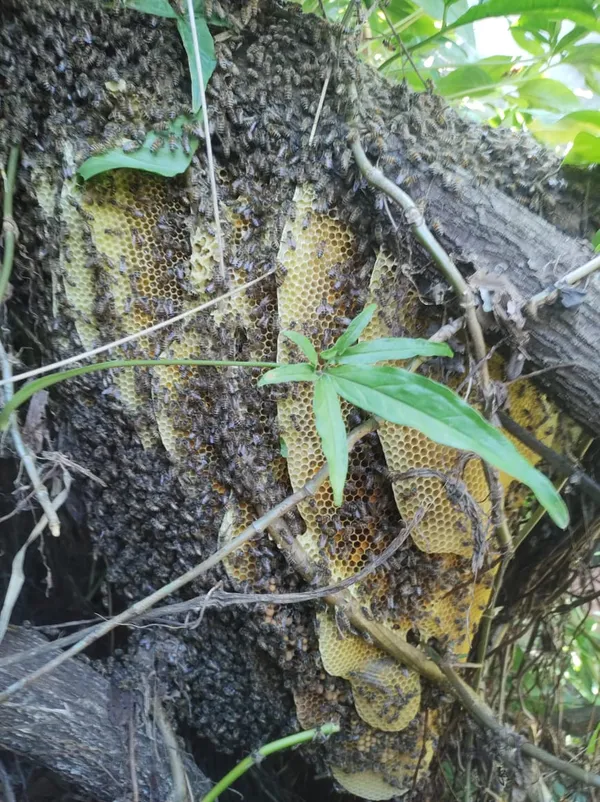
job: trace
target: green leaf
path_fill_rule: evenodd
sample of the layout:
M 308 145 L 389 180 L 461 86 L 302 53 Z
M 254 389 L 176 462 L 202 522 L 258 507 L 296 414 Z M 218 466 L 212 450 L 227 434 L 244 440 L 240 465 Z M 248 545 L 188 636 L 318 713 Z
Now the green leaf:
M 439 79 L 436 83 L 436 90 L 445 97 L 451 96 L 456 98 L 468 95 L 475 96 L 482 91 L 485 95 L 494 87 L 496 83 L 488 72 L 479 66 L 473 65 L 466 65 L 457 68 Z
M 576 95 L 561 82 L 547 78 L 535 78 L 521 85 L 518 90 L 519 98 L 525 101 L 528 107 L 558 111 L 567 111 L 580 106 L 580 102 Z
M 568 19 L 585 26 L 590 30 L 600 30 L 600 24 L 597 19 L 593 6 L 584 0 L 486 0 L 472 7 L 444 30 L 447 31 L 478 20 L 489 18 L 535 13 L 543 14 L 546 19 Z
M 171 177 L 182 173 L 188 168 L 199 141 L 197 137 L 187 136 L 187 154 L 183 146 L 184 136 L 182 130 L 183 125 L 192 122 L 187 116 L 180 116 L 174 120 L 166 131 L 160 133 L 150 132 L 139 149 L 132 152 L 124 152 L 122 147 L 111 148 L 104 153 L 87 159 L 78 169 L 78 173 L 86 180 L 109 170 L 125 168 L 144 170 L 167 177 Z M 169 145 L 172 138 L 176 146 L 173 151 Z M 162 145 L 157 149 L 155 144 L 160 138 Z M 153 146 L 157 151 L 153 153 Z
M 349 325 L 346 330 L 332 347 L 322 352 L 321 357 L 327 361 L 331 360 L 335 356 L 341 356 L 345 351 L 349 347 L 355 343 L 374 315 L 377 305 L 373 303 L 363 309 L 361 313 L 354 318 Z
M 567 54 L 563 56 L 562 63 L 567 63 L 575 65 L 585 65 L 583 66 L 594 65 L 600 68 L 600 43 L 584 43 L 572 48 Z
M 201 107 L 201 96 L 197 62 L 195 56 L 190 20 L 186 17 L 177 19 L 177 26 L 187 54 L 192 88 L 192 109 L 195 114 Z M 205 18 L 197 15 L 195 19 L 204 87 L 206 86 L 215 68 L 216 63 L 213 38 L 210 32 Z
M 596 252 L 600 252 L 600 229 L 598 229 L 592 238 L 592 245 L 595 251 Z
M 339 366 L 328 368 L 326 373 L 334 379 L 337 392 L 350 403 L 373 414 L 397 424 L 415 428 L 436 442 L 455 448 L 476 453 L 483 459 L 526 485 L 530 488 L 558 526 L 565 529 L 569 519 L 567 507 L 549 479 L 531 465 L 516 449 L 501 431 L 492 426 L 474 409 L 448 388 L 425 377 L 394 367 Z
M 563 116 L 558 119 L 553 115 L 547 115 L 546 119 L 540 117 L 531 123 L 530 128 L 537 138 L 549 145 L 553 146 L 572 142 L 579 133 L 584 131 L 594 135 L 600 135 L 600 111 L 588 110 L 581 110 Z
M 342 416 L 340 402 L 332 379 L 327 375 L 321 375 L 314 385 L 313 407 L 317 431 L 321 439 L 322 448 L 329 467 L 329 478 L 333 493 L 334 504 L 339 507 L 342 503 L 344 487 L 348 469 L 348 454 L 346 430 Z
M 536 56 L 542 56 L 546 51 L 543 44 L 537 39 L 531 31 L 517 25 L 510 27 L 511 34 L 517 45 L 530 54 Z
M 595 136 L 586 132 L 580 132 L 575 138 L 572 147 L 564 158 L 563 163 L 573 164 L 582 166 L 596 164 L 600 163 L 600 136 Z
M 298 332 L 297 331 L 282 331 L 282 336 L 284 336 L 296 344 L 312 365 L 316 367 L 318 363 L 318 355 L 316 349 L 308 338 L 304 335 Z
M 305 363 L 298 363 L 296 364 L 282 365 L 269 371 L 262 376 L 258 382 L 259 387 L 267 385 L 290 382 L 315 381 L 317 376 L 312 365 Z
M 170 5 L 168 0 L 126 0 L 125 5 L 128 8 L 153 15 L 170 18 L 176 18 L 179 16 Z
M 445 343 L 437 343 L 422 339 L 400 338 L 382 338 L 369 341 L 365 341 L 352 346 L 345 351 L 343 356 L 336 360 L 336 364 L 372 364 L 383 361 L 402 360 L 418 356 L 453 356 L 452 349 Z

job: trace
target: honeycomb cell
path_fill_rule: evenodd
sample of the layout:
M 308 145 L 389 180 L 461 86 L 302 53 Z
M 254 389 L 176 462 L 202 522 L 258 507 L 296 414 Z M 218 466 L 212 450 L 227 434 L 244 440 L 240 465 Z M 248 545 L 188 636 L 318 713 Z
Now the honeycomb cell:
M 250 543 L 245 543 L 242 547 L 225 558 L 223 562 L 229 577 L 239 584 L 252 583 L 256 582 L 260 576 L 260 571 L 253 547 Z M 230 504 L 226 510 L 218 536 L 218 547 L 222 548 L 227 545 L 233 540 L 249 525 L 254 521 L 255 516 L 248 504 L 241 503 L 237 504 Z

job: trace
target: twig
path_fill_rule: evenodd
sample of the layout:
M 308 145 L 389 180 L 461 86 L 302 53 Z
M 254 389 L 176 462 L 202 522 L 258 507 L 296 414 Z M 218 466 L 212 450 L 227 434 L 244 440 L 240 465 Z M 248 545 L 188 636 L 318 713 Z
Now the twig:
M 2 270 L 0 274 L 0 304 L 4 301 L 11 275 L 16 243 L 18 236 L 18 230 L 13 217 L 13 202 L 20 149 L 19 145 L 13 145 L 10 150 L 6 172 L 4 176 L 2 227 L 4 252 L 3 257 Z
M 499 723 L 488 706 L 454 671 L 450 666 L 436 658 L 435 660 L 457 698 L 478 722 L 504 739 L 509 738 L 517 739 L 522 752 L 529 757 L 543 763 L 550 768 L 563 773 L 580 782 L 593 787 L 600 787 L 600 776 L 581 768 L 574 764 L 568 763 L 525 740 L 521 741 L 519 736 Z
M 384 175 L 382 171 L 371 164 L 360 142 L 358 134 L 355 129 L 350 136 L 351 148 L 359 169 L 368 182 L 385 193 L 404 210 L 406 219 L 415 237 L 427 251 L 453 289 L 464 312 L 465 319 L 474 350 L 476 359 L 481 365 L 480 378 L 486 416 L 490 417 L 493 403 L 493 386 L 490 377 L 487 356 L 487 350 L 481 326 L 477 317 L 474 298 L 471 288 L 457 267 L 426 225 L 423 215 L 409 195 Z M 496 526 L 500 541 L 511 549 L 511 537 L 503 512 Z M 351 84 L 351 99 L 357 103 L 358 95 L 356 86 Z
M 540 306 L 553 302 L 557 297 L 562 287 L 570 287 L 587 277 L 600 268 L 600 253 L 583 265 L 571 271 L 557 281 L 551 286 L 541 291 L 532 297 L 525 307 L 525 311 L 528 315 L 535 316 Z
M 213 802 L 241 776 L 254 765 L 258 765 L 264 758 L 278 751 L 297 746 L 306 742 L 328 737 L 340 731 L 339 725 L 335 723 L 327 723 L 319 727 L 284 737 L 265 745 L 252 754 L 241 761 L 204 796 L 201 802 Z
M 172 783 L 172 791 L 169 797 L 170 802 L 189 802 L 187 777 L 180 752 L 176 737 L 168 720 L 158 696 L 155 696 L 154 703 L 154 717 L 161 734 L 166 749 L 171 771 Z
M 546 463 L 557 470 L 563 476 L 570 477 L 580 487 L 582 491 L 598 504 L 600 504 L 600 486 L 574 462 L 542 443 L 532 434 L 500 409 L 497 414 L 504 428 L 544 459 Z
M 45 519 L 53 536 L 60 536 L 60 523 L 54 506 L 51 501 L 46 488 L 40 477 L 36 464 L 35 458 L 23 440 L 18 425 L 16 414 L 12 413 L 9 419 L 9 424 L 12 441 L 23 466 L 29 477 L 34 494 L 45 514 Z M 2 363 L 2 374 L 4 386 L 4 401 L 6 405 L 13 397 L 12 368 L 8 355 L 0 341 L 0 359 Z
M 136 739 L 135 738 L 136 732 L 133 706 L 130 712 L 128 723 L 129 735 L 129 762 L 132 797 L 132 802 L 139 802 L 139 787 L 137 773 L 135 750 Z
M 315 116 L 309 139 L 309 148 L 312 144 L 315 136 L 318 124 L 322 111 L 328 87 L 332 72 L 331 64 L 329 64 L 325 76 L 323 86 Z
M 209 123 L 209 119 L 199 44 L 196 25 L 193 0 L 187 0 L 187 8 L 192 38 L 202 108 L 207 157 L 215 222 L 215 228 L 219 254 L 219 261 L 221 277 L 225 284 L 227 280 L 227 275 L 224 258 L 224 249 L 217 190 Z
M 4 765 L 3 761 L 0 761 L 0 783 L 2 787 L 3 795 L 3 802 L 16 802 L 16 800 L 9 775 Z
M 24 583 L 25 577 L 23 570 L 24 561 L 28 547 L 39 537 L 50 521 L 45 513 L 33 529 L 25 543 L 19 550 L 13 559 L 10 578 L 0 615 L 0 643 L 4 639 L 14 607 Z M 70 475 L 65 470 L 64 475 L 65 486 L 52 503 L 53 511 L 55 515 L 57 510 L 65 501 L 69 492 L 71 481 Z
M 30 370 L 12 377 L 13 382 L 31 378 L 63 367 L 67 365 L 87 359 L 140 338 L 146 336 L 186 318 L 196 314 L 242 292 L 267 278 L 275 273 L 275 268 L 255 279 L 222 295 L 166 320 L 159 322 L 148 328 L 109 343 L 79 354 L 64 359 L 51 364 Z M 0 382 L 0 386 L 5 384 L 4 380 Z
M 382 8 L 383 13 L 390 28 L 403 53 L 410 63 L 415 73 L 422 83 L 425 89 L 429 88 L 426 82 L 420 74 L 418 69 L 409 52 L 403 42 L 395 27 L 393 22 L 390 17 L 384 5 Z
M 0 703 L 5 702 L 10 697 L 75 655 L 80 653 L 100 638 L 113 631 L 117 626 L 127 623 L 145 612 L 162 600 L 176 592 L 205 573 L 247 542 L 264 531 L 272 522 L 283 516 L 306 498 L 313 496 L 329 475 L 328 466 L 326 462 L 313 478 L 300 489 L 275 506 L 265 515 L 245 528 L 242 533 L 201 563 L 108 621 L 104 622 L 64 652 L 54 658 L 30 674 L 23 677 L 0 693 Z M 363 437 L 374 430 L 378 424 L 371 419 L 356 427 L 348 436 L 347 440 L 349 451 Z

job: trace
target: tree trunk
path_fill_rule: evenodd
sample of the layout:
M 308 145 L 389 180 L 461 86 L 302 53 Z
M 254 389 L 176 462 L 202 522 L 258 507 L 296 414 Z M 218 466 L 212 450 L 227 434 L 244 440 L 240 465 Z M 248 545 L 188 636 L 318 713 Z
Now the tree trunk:
M 149 802 L 168 799 L 174 789 L 168 749 L 157 726 L 151 726 L 141 712 L 139 695 L 119 688 L 82 661 L 70 660 L 18 694 L 11 703 L 0 706 L 0 744 L 2 748 L 25 755 L 33 762 L 45 766 L 93 798 L 110 802 L 134 798 Z M 0 648 L 0 659 L 48 643 L 44 637 L 31 630 L 10 628 Z M 0 684 L 6 687 L 47 662 L 47 653 L 0 667 Z M 187 754 L 180 752 L 194 799 L 202 798 L 211 785 Z M 132 783 L 137 785 L 136 798 Z

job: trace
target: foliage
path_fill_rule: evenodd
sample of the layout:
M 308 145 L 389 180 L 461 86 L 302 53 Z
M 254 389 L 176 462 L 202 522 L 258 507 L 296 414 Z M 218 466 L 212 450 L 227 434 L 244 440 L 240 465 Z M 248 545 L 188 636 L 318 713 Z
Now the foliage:
M 292 381 L 308 381 L 313 383 L 315 423 L 330 470 L 330 480 L 336 505 L 341 505 L 348 464 L 345 427 L 338 395 L 357 407 L 385 420 L 417 429 L 436 442 L 455 448 L 475 453 L 491 464 L 529 486 L 555 522 L 564 529 L 568 522 L 567 508 L 551 482 L 525 459 L 504 435 L 450 389 L 439 383 L 401 368 L 376 366 L 378 361 L 395 361 L 414 356 L 449 356 L 453 353 L 446 344 L 407 338 L 385 338 L 355 345 L 374 314 L 377 305 L 371 303 L 355 318 L 333 346 L 317 356 L 312 345 L 301 335 L 285 332 L 286 336 L 295 341 L 310 362 L 276 367 L 268 372 L 259 380 L 259 386 Z
M 199 73 L 193 45 L 191 21 L 184 11 L 178 14 L 166 0 L 127 0 L 126 5 L 141 12 L 176 20 L 177 27 L 188 58 L 192 97 L 190 116 L 182 115 L 173 120 L 164 132 L 149 131 L 142 143 L 124 139 L 120 147 L 113 147 L 100 155 L 90 157 L 80 167 L 78 171 L 85 181 L 96 175 L 113 169 L 126 168 L 140 169 L 167 177 L 171 177 L 184 172 L 189 166 L 199 142 L 198 137 L 190 133 L 202 119 L 201 104 L 201 90 L 198 77 Z M 214 42 L 205 17 L 203 5 L 199 0 L 194 0 L 194 19 L 200 53 L 202 79 L 206 87 L 216 65 Z
M 598 163 L 600 158 L 600 44 L 598 40 L 600 4 L 595 0 L 483 0 L 469 8 L 469 0 L 392 0 L 387 4 L 364 0 L 360 54 L 391 80 L 406 80 L 414 89 L 423 90 L 423 81 L 431 81 L 439 94 L 469 115 L 493 125 L 529 129 L 546 145 L 559 147 L 567 162 L 582 167 Z M 501 54 L 483 56 L 475 49 L 477 22 L 506 17 L 514 43 L 523 51 L 521 56 Z M 324 9 L 329 19 L 339 21 L 348 6 L 347 0 L 324 0 Z M 566 71 L 583 87 L 575 92 L 563 83 Z M 319 14 L 319 0 L 304 0 L 304 9 Z
M 436 442 L 473 453 L 529 487 L 557 525 L 565 528 L 569 520 L 567 507 L 549 479 L 531 465 L 504 435 L 450 389 L 439 383 L 401 368 L 376 366 L 379 361 L 397 361 L 416 356 L 452 356 L 448 344 L 408 338 L 385 338 L 356 344 L 374 314 L 377 305 L 371 303 L 354 319 L 332 347 L 319 354 L 304 335 L 294 332 L 284 332 L 285 336 L 294 342 L 309 361 L 292 364 L 217 360 L 168 359 L 116 360 L 88 365 L 45 376 L 25 384 L 0 411 L 0 429 L 7 429 L 12 413 L 35 393 L 66 379 L 105 369 L 127 367 L 165 365 L 262 367 L 271 368 L 259 381 L 259 386 L 292 382 L 313 382 L 315 421 L 329 469 L 335 504 L 341 505 L 348 466 L 346 432 L 338 395 L 359 408 L 385 420 L 417 429 Z

